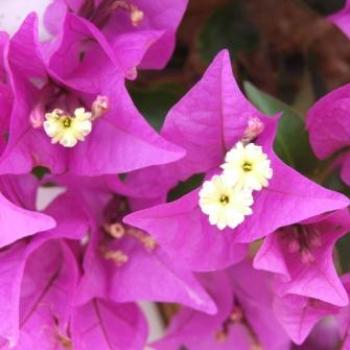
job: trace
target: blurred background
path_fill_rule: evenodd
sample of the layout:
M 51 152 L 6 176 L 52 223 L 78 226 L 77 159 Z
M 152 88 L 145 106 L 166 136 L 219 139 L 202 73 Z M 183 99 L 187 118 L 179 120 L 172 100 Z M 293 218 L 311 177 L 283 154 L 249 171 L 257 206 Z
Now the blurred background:
M 327 20 L 327 16 L 344 7 L 344 0 L 190 0 L 188 9 L 180 27 L 175 55 L 164 71 L 155 72 L 141 72 L 137 80 L 129 84 L 135 103 L 157 129 L 161 126 L 166 111 L 175 102 L 198 80 L 210 61 L 221 48 L 228 48 L 234 61 L 234 69 L 237 77 L 241 83 L 247 79 L 260 89 L 295 107 L 302 113 L 317 98 L 332 89 L 350 81 L 350 42 L 343 33 Z

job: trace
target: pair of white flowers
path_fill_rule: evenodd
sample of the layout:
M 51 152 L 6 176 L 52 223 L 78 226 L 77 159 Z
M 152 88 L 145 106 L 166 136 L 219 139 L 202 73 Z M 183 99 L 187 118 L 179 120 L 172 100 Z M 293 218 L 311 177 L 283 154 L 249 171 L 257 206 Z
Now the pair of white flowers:
M 246 144 L 239 142 L 225 155 L 225 163 L 220 166 L 223 170 L 222 175 L 215 175 L 209 181 L 205 181 L 199 193 L 199 205 L 204 214 L 209 215 L 209 220 L 210 224 L 215 225 L 221 230 L 227 227 L 233 229 L 243 222 L 246 216 L 252 214 L 252 206 L 254 202 L 253 195 L 253 191 L 259 191 L 268 185 L 268 181 L 272 178 L 273 172 L 271 167 L 271 163 L 267 156 L 263 151 L 261 146 L 251 143 Z

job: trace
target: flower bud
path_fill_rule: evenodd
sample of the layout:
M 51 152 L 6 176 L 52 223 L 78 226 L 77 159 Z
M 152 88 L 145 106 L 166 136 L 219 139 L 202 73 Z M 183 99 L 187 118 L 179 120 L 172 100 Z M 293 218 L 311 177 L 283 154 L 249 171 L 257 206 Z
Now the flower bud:
M 242 140 L 243 143 L 249 143 L 262 133 L 264 129 L 264 125 L 262 121 L 257 117 L 251 117 L 250 119 L 249 117 L 248 125 L 244 133 Z

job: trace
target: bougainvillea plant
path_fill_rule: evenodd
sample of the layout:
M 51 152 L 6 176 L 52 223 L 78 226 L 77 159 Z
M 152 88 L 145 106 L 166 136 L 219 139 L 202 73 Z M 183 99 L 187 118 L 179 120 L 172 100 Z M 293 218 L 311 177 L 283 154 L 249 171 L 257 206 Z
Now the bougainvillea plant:
M 260 81 L 239 65 L 249 61 L 249 54 L 232 46 L 228 40 L 253 40 L 251 29 L 233 25 L 222 31 L 228 12 L 220 11 L 207 20 L 205 8 L 213 5 L 205 0 L 200 7 L 204 16 L 196 14 L 196 5 L 186 0 L 51 0 L 41 20 L 35 12 L 28 14 L 14 34 L 0 33 L 0 350 L 45 350 L 345 350 L 350 348 L 350 199 L 350 84 L 327 90 L 309 102 L 303 117 L 291 107 L 257 88 L 250 81 Z M 181 77 L 176 73 L 187 48 L 195 46 L 202 54 L 218 32 L 220 47 L 206 64 L 202 62 Z M 201 45 L 193 44 L 192 36 L 177 46 L 176 35 L 186 11 L 208 21 L 208 25 L 199 35 Z M 347 1 L 338 12 L 319 18 L 328 26 L 349 36 L 350 12 Z M 162 316 L 155 320 L 145 310 L 144 301 Z M 43 22 L 50 36 L 44 40 L 39 37 L 39 26 Z M 150 337 L 156 322 L 161 323 L 160 337 Z M 185 19 L 179 37 L 195 24 Z M 191 50 L 191 64 L 201 59 Z M 49 193 L 43 206 L 37 198 Z

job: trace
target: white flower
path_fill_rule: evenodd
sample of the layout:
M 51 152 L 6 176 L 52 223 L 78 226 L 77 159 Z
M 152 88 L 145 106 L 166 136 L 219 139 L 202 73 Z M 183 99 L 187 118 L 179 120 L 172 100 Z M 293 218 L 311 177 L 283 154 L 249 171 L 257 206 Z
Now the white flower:
M 260 191 L 264 187 L 268 186 L 268 180 L 272 179 L 273 172 L 270 161 L 267 156 L 263 151 L 261 146 L 255 145 L 253 142 L 246 145 L 239 141 L 226 155 L 225 162 L 221 167 L 224 171 L 225 176 L 235 179 L 239 188 L 254 190 Z
M 210 224 L 215 225 L 221 230 L 227 227 L 229 227 L 233 229 L 243 222 L 246 215 L 252 214 L 252 210 L 250 207 L 253 203 L 253 199 L 251 191 L 242 189 L 238 189 L 230 179 L 224 176 L 215 175 L 210 181 L 205 181 L 199 193 L 199 205 L 204 214 L 209 215 L 209 220 Z
M 86 112 L 84 108 L 77 108 L 74 112 L 74 116 L 71 116 L 58 109 L 53 110 L 52 112 L 45 115 L 46 120 L 43 124 L 44 129 L 47 135 L 52 138 L 51 143 L 59 143 L 65 147 L 74 147 L 78 141 L 84 141 L 85 137 L 92 131 L 91 112 Z

